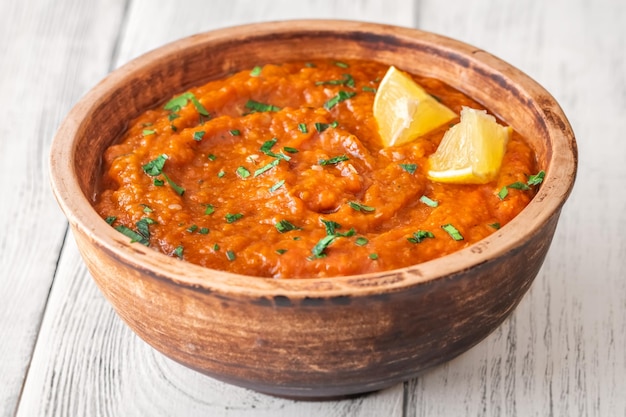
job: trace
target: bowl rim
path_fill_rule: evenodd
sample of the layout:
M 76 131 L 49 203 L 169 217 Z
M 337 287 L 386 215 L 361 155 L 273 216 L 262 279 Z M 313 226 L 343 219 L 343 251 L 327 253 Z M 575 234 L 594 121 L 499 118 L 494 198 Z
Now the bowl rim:
M 577 146 L 571 126 L 556 100 L 538 83 L 511 65 L 488 53 L 463 42 L 422 30 L 392 25 L 344 20 L 309 19 L 254 23 L 223 28 L 192 35 L 167 44 L 137 57 L 112 72 L 84 95 L 69 112 L 57 131 L 51 146 L 49 163 L 51 184 L 56 199 L 74 231 L 82 233 L 101 250 L 152 277 L 199 290 L 235 294 L 240 296 L 273 298 L 278 295 L 294 298 L 316 297 L 362 296 L 400 290 L 405 288 L 434 282 L 439 279 L 452 276 L 516 250 L 555 215 L 559 214 L 573 187 L 577 169 Z M 74 165 L 74 137 L 79 133 L 82 123 L 90 113 L 125 77 L 151 65 L 157 59 L 177 54 L 183 49 L 209 42 L 227 41 L 244 35 L 256 37 L 290 33 L 309 34 L 336 32 L 338 27 L 341 32 L 361 32 L 386 34 L 432 44 L 437 48 L 465 56 L 478 64 L 509 78 L 513 75 L 515 81 L 525 86 L 525 92 L 531 97 L 539 91 L 543 97 L 541 103 L 532 103 L 542 116 L 547 134 L 552 138 L 552 151 L 546 161 L 546 176 L 536 195 L 524 209 L 508 223 L 491 235 L 461 250 L 420 264 L 387 271 L 347 276 L 275 279 L 236 274 L 197 265 L 176 259 L 144 246 L 130 243 L 128 239 L 103 221 L 84 194 L 77 180 Z

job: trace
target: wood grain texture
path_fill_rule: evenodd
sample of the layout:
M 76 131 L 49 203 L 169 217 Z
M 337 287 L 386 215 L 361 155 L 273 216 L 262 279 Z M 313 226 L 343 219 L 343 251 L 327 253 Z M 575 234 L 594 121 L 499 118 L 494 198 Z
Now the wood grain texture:
M 454 2 L 443 14 L 439 2 L 423 0 L 419 21 L 421 28 L 463 39 L 514 64 L 544 85 L 560 103 L 572 124 L 578 140 L 580 162 L 577 182 L 570 200 L 566 204 L 547 260 L 529 293 L 509 320 L 493 335 L 467 354 L 413 382 L 408 415 L 553 416 L 626 416 L 626 355 L 624 350 L 626 331 L 626 246 L 622 232 L 625 224 L 626 193 L 618 191 L 626 176 L 623 160 L 626 150 L 623 134 L 626 124 L 626 35 L 623 23 L 626 19 L 626 4 L 609 0 L 595 2 L 568 1 L 500 3 L 492 1 L 475 1 L 469 7 L 463 2 Z M 442 395 L 463 400 L 443 401 Z
M 85 271 L 72 239 L 68 239 L 65 245 L 31 368 L 17 416 L 59 415 L 178 415 L 185 416 L 202 415 L 239 416 L 244 415 L 291 416 L 295 415 L 314 416 L 398 416 L 402 414 L 403 384 L 388 390 L 351 400 L 321 403 L 302 403 L 270 397 L 217 382 L 187 369 L 161 356 L 130 332 L 104 300 Z M 255 21 L 311 17 L 329 17 L 379 21 L 410 26 L 414 15 L 412 1 L 397 2 L 398 7 L 386 8 L 375 2 L 335 2 L 326 0 L 300 4 L 284 1 L 263 5 L 248 1 L 233 1 L 227 5 L 213 6 L 204 15 L 197 11 L 206 9 L 206 3 L 199 1 L 174 2 L 132 1 L 125 18 L 118 58 L 112 65 L 117 66 L 154 47 L 199 31 Z
M 0 416 L 11 416 L 16 407 L 35 343 L 67 227 L 50 191 L 47 166 L 49 144 L 58 124 L 73 103 L 92 84 L 107 71 L 121 8 L 113 4 L 100 10 L 81 1 L 22 1 L 24 2 L 0 2 L 0 104 L 6 121 L 0 124 L 0 189 L 4 190 L 0 203 L 0 325 L 2 337 L 0 344 Z
M 20 403 L 19 416 L 91 415 L 96 416 L 174 415 L 257 416 L 439 416 L 462 415 L 489 416 L 626 416 L 626 237 L 626 194 L 621 190 L 626 177 L 624 132 L 626 128 L 626 4 L 618 1 L 522 0 L 514 3 L 489 0 L 440 2 L 427 0 L 412 2 L 335 1 L 277 2 L 222 1 L 203 13 L 207 2 L 131 1 L 115 67 L 152 47 L 194 32 L 232 24 L 290 17 L 339 17 L 411 25 L 416 15 L 418 27 L 464 40 L 508 60 L 543 84 L 561 103 L 577 134 L 580 156 L 578 181 L 564 211 L 551 249 L 542 271 L 516 311 L 495 333 L 466 354 L 407 383 L 405 404 L 402 386 L 360 399 L 326 403 L 301 403 L 272 398 L 213 381 L 165 359 L 135 337 L 106 304 L 85 271 L 72 239 L 66 241 L 40 335 L 38 329 L 61 244 L 65 224 L 48 191 L 45 165 L 47 144 L 56 125 L 78 96 L 104 74 L 117 31 L 116 16 L 124 6 L 119 2 L 53 1 L 0 2 L 0 100 L 22 135 L 18 141 L 6 124 L 0 124 L 0 184 L 3 190 L 16 190 L 13 198 L 1 197 L 0 238 L 0 346 L 0 416 L 12 415 L 36 337 L 37 347 Z M 28 97 L 26 109 L 11 106 L 17 99 Z M 37 76 L 37 86 L 26 84 Z

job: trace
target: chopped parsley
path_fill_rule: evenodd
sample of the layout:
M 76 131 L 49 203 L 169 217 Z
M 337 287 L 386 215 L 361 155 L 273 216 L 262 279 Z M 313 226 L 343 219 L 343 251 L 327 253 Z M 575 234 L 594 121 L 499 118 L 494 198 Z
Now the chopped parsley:
M 237 174 L 242 178 L 246 178 L 250 176 L 251 175 L 250 171 L 246 168 L 242 166 L 239 166 L 236 171 Z
M 321 159 L 318 161 L 319 165 L 323 166 L 330 165 L 335 165 L 343 161 L 345 161 L 349 160 L 349 157 L 345 155 L 341 155 L 328 159 Z
M 356 237 L 355 244 L 358 246 L 365 246 L 369 241 L 367 238 L 363 237 L 358 237 L 357 239 Z
M 348 92 L 341 90 L 333 97 L 324 103 L 324 108 L 328 110 L 332 109 L 335 106 L 341 102 L 349 99 L 355 95 L 356 95 L 356 92 Z
M 376 93 L 377 91 L 377 89 L 369 86 L 363 86 L 362 89 L 362 91 L 367 92 Z
M 327 235 L 335 235 L 337 229 L 341 228 L 341 225 L 338 223 L 333 221 L 322 219 L 319 220 L 324 224 Z
M 321 258 L 326 256 L 325 252 L 326 248 L 338 237 L 335 235 L 327 235 L 319 240 L 316 245 L 312 249 L 312 257 L 313 259 L 317 258 Z
M 424 239 L 429 238 L 434 238 L 434 234 L 432 232 L 423 230 L 418 230 L 417 232 L 413 233 L 413 235 L 407 239 L 409 242 L 417 244 L 417 243 L 421 243 Z
M 275 106 L 270 104 L 267 104 L 259 102 L 252 100 L 248 100 L 245 105 L 245 107 L 253 112 L 275 112 L 280 110 L 280 107 Z
M 140 204 L 143 208 L 143 212 L 146 213 L 151 213 L 153 212 L 152 207 L 151 209 L 148 205 L 144 204 Z
M 240 136 L 241 133 L 240 130 L 236 129 L 231 129 L 233 130 L 229 130 L 229 133 L 233 136 Z
M 193 135 L 193 139 L 196 141 L 201 141 L 204 136 L 207 133 L 204 131 L 195 131 Z
M 226 256 L 228 260 L 232 262 L 233 261 L 236 259 L 236 255 L 234 251 L 230 250 L 229 250 L 226 252 Z
M 117 217 L 115 216 L 109 216 L 105 218 L 105 222 L 110 225 L 112 225 L 117 219 Z
M 318 133 L 322 133 L 323 132 L 329 128 L 334 128 L 338 126 L 338 122 L 336 121 L 335 121 L 331 123 L 324 123 L 318 122 L 314 124 L 314 126 Z
M 298 129 L 303 133 L 308 133 L 308 129 L 306 124 L 304 123 L 299 123 L 298 125 Z
M 405 171 L 410 174 L 414 174 L 417 168 L 417 164 L 399 164 L 400 167 Z
M 169 157 L 165 154 L 161 154 L 161 155 L 146 164 L 142 167 L 145 173 L 151 176 L 156 176 L 162 173 L 162 170 L 166 161 Z
M 348 203 L 351 208 L 357 211 L 370 212 L 376 211 L 375 210 L 375 208 L 370 206 L 365 205 L 354 201 L 351 201 Z
M 428 197 L 425 195 L 424 195 L 420 197 L 420 201 L 426 205 L 433 208 L 438 207 L 439 204 L 438 201 L 433 200 Z
M 212 160 L 210 161 L 215 161 L 217 158 L 217 156 L 213 154 L 209 154 L 208 156 L 207 154 L 207 159 Z
M 199 230 L 199 233 L 205 235 L 209 233 L 210 231 L 209 229 L 205 227 L 201 227 Z
M 193 233 L 198 230 L 199 227 L 195 224 L 192 225 L 186 229 L 188 233 Z
M 152 129 L 145 129 L 142 131 L 142 135 L 145 136 L 147 136 L 156 134 L 156 130 Z
M 149 240 L 141 234 L 123 225 L 118 225 L 114 229 L 121 233 L 127 237 L 131 239 L 131 243 L 138 242 L 146 246 L 149 246 Z
M 283 186 L 285 182 L 285 180 L 280 180 L 271 187 L 269 188 L 269 192 L 271 193 L 277 190 Z
M 455 240 L 455 241 L 459 241 L 464 239 L 460 232 L 451 224 L 446 224 L 441 226 L 441 228 L 449 234 L 451 238 Z
M 497 230 L 500 229 L 501 226 L 499 222 L 494 222 L 496 223 L 489 224 L 489 226 Z
M 280 160 L 281 159 L 274 159 L 273 161 L 265 165 L 258 169 L 254 171 L 254 177 L 256 177 L 271 169 L 279 164 Z
M 250 72 L 250 76 L 254 77 L 258 77 L 261 73 L 262 71 L 262 67 L 260 66 L 255 66 Z
M 538 174 L 530 175 L 527 182 L 528 185 L 537 185 L 543 182 L 543 181 L 545 177 L 545 171 L 542 170 L 537 173 Z
M 275 253 L 276 252 L 279 255 L 281 255 L 287 252 L 287 249 L 276 249 Z
M 341 68 L 349 68 L 349 65 L 346 63 L 339 61 L 335 61 L 334 64 L 335 65 Z
M 282 149 L 284 149 L 284 151 L 292 154 L 298 153 L 299 151 L 298 149 L 291 147 L 286 146 Z
M 175 248 L 173 253 L 179 258 L 183 259 L 183 253 L 184 249 L 182 245 L 180 245 Z
M 322 81 L 318 81 L 314 84 L 317 86 L 322 85 L 344 85 L 348 87 L 354 88 L 355 86 L 355 82 L 353 78 L 350 74 L 343 74 L 343 75 L 342 79 L 336 80 Z
M 163 172 L 163 168 L 165 163 L 168 158 L 166 154 L 162 154 L 142 167 L 145 173 L 151 176 L 155 176 L 162 175 L 175 192 L 179 195 L 182 196 L 185 192 L 184 188 L 180 187 Z M 160 186 L 164 183 L 160 180 L 154 179 L 154 185 Z
M 169 111 L 176 112 L 186 105 L 191 101 L 194 106 L 200 115 L 209 117 L 209 114 L 205 107 L 201 104 L 192 92 L 187 92 L 173 98 L 165 104 L 164 109 Z
M 378 260 L 379 257 L 377 253 L 371 253 L 369 256 L 370 259 L 373 260 Z
M 182 196 L 184 194 L 185 190 L 184 188 L 179 186 L 164 173 L 162 171 L 162 174 L 165 179 L 175 192 L 180 196 Z
M 301 230 L 303 229 L 293 224 L 287 220 L 282 220 L 275 224 L 275 226 L 279 233 L 285 233 L 289 231 L 296 230 Z
M 224 170 L 220 170 L 217 175 L 218 178 L 220 178 L 224 177 L 226 173 L 225 172 Z
M 227 223 L 233 223 L 242 218 L 244 214 L 240 213 L 234 213 L 236 214 L 227 213 L 225 216 Z

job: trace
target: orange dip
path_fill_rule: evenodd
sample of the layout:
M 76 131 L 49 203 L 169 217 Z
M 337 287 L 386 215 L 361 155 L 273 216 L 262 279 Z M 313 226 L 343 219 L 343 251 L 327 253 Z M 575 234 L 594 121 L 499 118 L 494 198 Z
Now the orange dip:
M 434 183 L 425 177 L 427 158 L 436 149 L 448 125 L 403 146 L 383 149 L 372 112 L 375 89 L 389 66 L 373 62 L 327 60 L 259 66 L 192 89 L 157 109 L 150 110 L 134 120 L 120 142 L 105 150 L 104 171 L 95 207 L 104 219 L 132 239 L 174 257 L 211 268 L 260 277 L 291 278 L 347 275 L 394 269 L 417 264 L 461 249 L 487 236 L 516 216 L 535 194 L 535 185 L 526 190 L 509 187 L 504 198 L 501 189 L 513 183 L 525 183 L 537 169 L 534 152 L 516 132 L 512 135 L 497 181 L 483 185 L 454 185 Z M 483 106 L 439 81 L 415 76 L 416 81 L 458 114 L 463 105 L 479 109 Z M 460 233 L 454 239 L 444 226 L 451 225 Z

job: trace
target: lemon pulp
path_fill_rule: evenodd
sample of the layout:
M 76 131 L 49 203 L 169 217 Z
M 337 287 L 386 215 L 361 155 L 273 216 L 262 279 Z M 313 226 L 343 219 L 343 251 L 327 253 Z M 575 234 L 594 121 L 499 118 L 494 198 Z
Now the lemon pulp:
M 427 175 L 433 181 L 452 183 L 480 184 L 489 182 L 494 180 L 498 173 L 506 150 L 506 146 L 512 132 L 512 128 L 499 125 L 494 116 L 488 115 L 486 111 L 463 107 L 459 123 L 449 129 L 445 134 L 437 150 L 429 158 L 429 167 Z
M 383 146 L 387 147 L 404 144 L 456 118 L 456 114 L 429 94 L 408 75 L 392 66 L 391 66 L 381 81 L 376 94 L 373 106 L 373 113 L 378 125 L 378 129 L 382 140 Z

